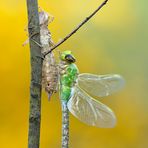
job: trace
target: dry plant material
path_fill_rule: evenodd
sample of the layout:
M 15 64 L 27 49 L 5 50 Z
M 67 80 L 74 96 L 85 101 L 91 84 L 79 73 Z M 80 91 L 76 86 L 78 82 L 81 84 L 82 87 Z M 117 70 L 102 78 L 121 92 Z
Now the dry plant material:
M 57 91 L 58 75 L 58 70 L 55 58 L 53 52 L 51 52 L 51 53 L 47 55 L 43 61 L 42 74 L 42 85 L 45 90 L 48 94 L 48 98 L 50 98 L 50 97 L 53 93 Z M 42 53 L 49 51 L 50 49 L 54 44 L 51 37 L 51 34 L 48 28 L 48 24 L 52 22 L 54 18 L 46 12 L 42 10 L 41 9 L 39 13 L 40 29 L 40 38 L 42 49 Z

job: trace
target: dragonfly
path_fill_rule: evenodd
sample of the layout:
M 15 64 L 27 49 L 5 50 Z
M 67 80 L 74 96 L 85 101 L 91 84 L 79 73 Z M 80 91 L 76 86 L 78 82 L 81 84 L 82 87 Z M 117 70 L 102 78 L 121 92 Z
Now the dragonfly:
M 82 122 L 88 125 L 93 126 L 104 128 L 111 128 L 115 126 L 116 122 L 116 117 L 114 113 L 109 107 L 94 98 L 96 98 L 108 96 L 116 92 L 121 89 L 124 85 L 124 81 L 123 77 L 117 74 L 98 75 L 87 73 L 85 73 L 79 74 L 79 71 L 75 63 L 76 61 L 75 57 L 74 56 L 71 51 L 65 51 L 60 54 L 59 72 L 60 70 L 60 83 L 59 87 L 60 93 L 60 98 L 62 106 L 62 148 L 68 148 L 69 132 L 69 112 Z

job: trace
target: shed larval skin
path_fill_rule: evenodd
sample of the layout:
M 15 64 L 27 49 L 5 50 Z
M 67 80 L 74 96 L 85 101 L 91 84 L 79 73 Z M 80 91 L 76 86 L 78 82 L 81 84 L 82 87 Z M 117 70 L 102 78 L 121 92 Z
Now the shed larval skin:
M 58 69 L 55 58 L 53 52 L 52 52 L 46 56 L 43 62 L 42 73 L 42 85 L 45 90 L 48 94 L 48 98 L 50 98 L 50 97 L 53 93 L 57 91 L 58 77 Z M 42 49 L 42 53 L 49 51 L 52 45 L 54 44 L 51 38 L 51 34 L 48 28 L 48 24 L 53 21 L 53 16 L 49 16 L 49 14 L 42 10 L 39 12 L 40 30 L 40 37 Z

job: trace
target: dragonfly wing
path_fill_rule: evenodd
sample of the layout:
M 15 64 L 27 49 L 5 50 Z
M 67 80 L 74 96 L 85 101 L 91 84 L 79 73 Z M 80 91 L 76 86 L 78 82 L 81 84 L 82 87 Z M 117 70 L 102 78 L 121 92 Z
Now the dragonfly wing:
M 89 125 L 99 127 L 110 128 L 115 126 L 116 122 L 116 118 L 112 110 L 108 107 L 100 102 L 96 100 L 95 100 L 80 88 L 77 85 L 74 89 L 73 94 L 69 101 L 68 102 L 68 108 L 71 113 L 77 118 L 81 121 Z
M 121 89 L 124 85 L 124 78 L 123 80 L 122 76 L 115 74 L 100 75 L 96 75 L 87 73 L 83 73 L 79 75 L 78 79 L 78 83 L 79 87 L 86 91 L 87 92 L 91 95 L 98 96 L 98 97 L 102 97 L 110 95 L 115 92 Z

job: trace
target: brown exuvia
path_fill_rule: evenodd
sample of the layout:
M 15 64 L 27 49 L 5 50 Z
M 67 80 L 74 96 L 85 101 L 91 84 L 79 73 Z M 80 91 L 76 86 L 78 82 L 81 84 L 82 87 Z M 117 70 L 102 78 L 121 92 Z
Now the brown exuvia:
M 45 90 L 48 94 L 48 98 L 50 98 L 50 97 L 53 93 L 57 91 L 58 75 L 58 69 L 55 58 L 53 52 L 52 52 L 46 56 L 43 62 L 42 73 L 42 85 Z M 48 16 L 50 15 L 46 12 L 42 10 L 39 12 L 40 30 L 40 39 L 42 47 L 42 53 L 49 51 L 52 45 L 54 44 L 51 38 L 51 34 L 48 28 L 48 24 L 53 20 L 53 16 Z

